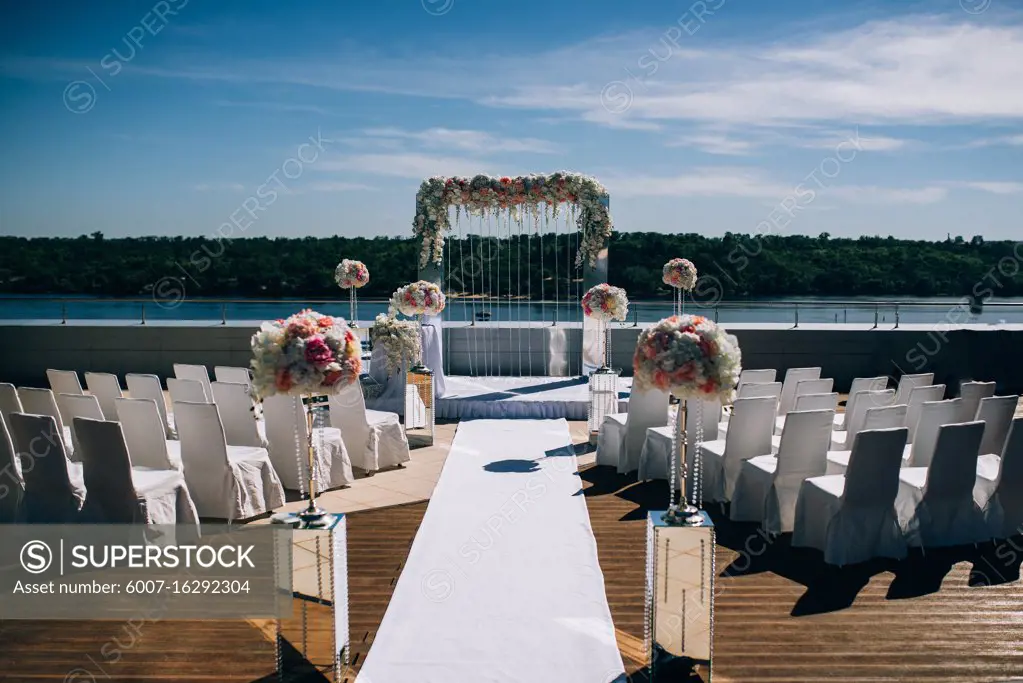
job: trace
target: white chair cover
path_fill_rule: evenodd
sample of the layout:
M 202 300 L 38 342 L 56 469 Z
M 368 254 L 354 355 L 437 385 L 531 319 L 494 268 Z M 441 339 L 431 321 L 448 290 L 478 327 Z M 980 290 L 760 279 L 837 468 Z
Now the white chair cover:
M 786 372 L 777 411 L 778 416 L 783 416 L 794 408 L 796 388 L 799 381 L 810 379 L 820 379 L 821 367 L 815 367 L 813 368 L 791 368 Z
M 442 330 L 439 318 L 427 318 L 422 328 L 422 339 L 423 363 L 434 372 L 433 380 L 435 396 L 440 399 L 447 394 L 443 360 L 443 339 Z
M 984 435 L 981 442 L 980 454 L 997 454 L 1002 452 L 1018 403 L 1019 397 L 1015 395 L 1010 396 L 994 396 L 981 399 L 977 412 L 976 419 L 985 423 Z
M 804 394 L 797 396 L 794 411 L 830 410 L 833 411 L 837 410 L 839 395 L 836 391 L 829 393 L 820 393 Z
M 24 495 L 24 483 L 16 451 L 6 423 L 6 418 L 0 417 L 0 524 L 13 524 L 20 521 L 22 503 Z
M 149 399 L 155 402 L 161 422 L 164 426 L 166 438 L 171 439 L 176 438 L 173 421 L 173 415 L 168 412 L 165 397 L 160 379 L 155 375 L 128 373 L 126 377 L 126 384 L 130 397 L 134 399 Z
M 249 384 L 218 382 L 211 383 L 214 400 L 219 410 L 228 445 L 268 448 L 264 425 L 256 417 Z
M 217 406 L 211 403 L 195 403 L 182 402 L 173 404 L 181 443 L 181 454 L 186 481 L 200 517 L 234 520 L 245 519 L 267 512 L 282 505 L 285 499 L 281 483 L 270 461 L 267 450 L 263 448 L 227 445 Z
M 996 382 L 984 382 L 970 381 L 968 382 L 962 382 L 960 386 L 960 397 L 962 400 L 957 417 L 956 422 L 963 422 L 972 421 L 977 419 L 977 413 L 982 399 L 990 397 L 994 395 L 996 387 Z
M 1013 419 L 994 478 L 989 480 L 981 478 L 978 465 L 978 478 L 974 493 L 976 500 L 978 492 L 982 493 L 984 500 L 977 500 L 984 510 L 985 521 L 989 536 L 996 539 L 1004 539 L 1019 534 L 1023 524 L 1023 453 L 1023 417 Z
M 790 411 L 794 410 L 800 396 L 806 394 L 815 394 L 832 392 L 833 388 L 833 379 L 827 378 L 822 379 L 809 379 L 797 381 L 792 404 Z M 785 415 L 781 415 L 776 418 L 775 434 L 780 435 L 784 427 Z
M 792 546 L 817 548 L 823 552 L 825 562 L 840 566 L 862 562 L 878 556 L 899 559 L 906 557 L 906 546 L 898 522 L 895 506 L 899 485 L 899 471 L 908 430 L 901 428 L 860 431 L 855 440 L 847 474 L 809 478 L 802 484 L 796 507 Z
M 74 421 L 74 429 L 81 441 L 84 478 L 87 489 L 87 497 L 83 511 L 92 522 L 100 523 L 162 525 L 197 524 L 198 516 L 181 472 L 176 470 L 157 470 L 133 467 L 120 422 L 98 420 L 76 417 Z
M 237 383 L 251 385 L 251 372 L 249 368 L 244 367 L 214 366 L 214 376 L 218 382 Z
M 740 373 L 737 389 L 741 389 L 746 383 L 773 383 L 776 381 L 777 373 L 776 369 L 743 369 Z
M 774 534 L 787 533 L 793 531 L 796 502 L 804 479 L 825 475 L 826 457 L 833 424 L 833 411 L 827 409 L 813 411 L 791 411 L 787 417 L 777 455 L 767 453 L 745 460 L 742 464 L 731 501 L 730 517 L 735 521 L 760 522 L 765 530 Z
M 975 421 L 959 424 L 945 424 L 940 428 L 933 459 L 928 467 L 911 467 L 902 469 L 899 476 L 900 484 L 896 506 L 907 543 L 915 547 L 944 547 L 979 542 L 988 538 L 982 510 L 974 500 L 973 491 L 976 480 L 977 458 L 984 427 L 983 423 Z
M 914 433 L 918 424 L 924 403 L 943 400 L 946 386 L 943 383 L 938 385 L 916 386 L 911 389 L 907 406 L 906 426 L 909 434 L 908 444 L 912 443 Z
M 959 406 L 961 399 L 951 399 L 947 400 L 928 402 L 923 404 L 915 432 L 912 445 L 906 447 L 904 457 L 907 466 L 926 468 L 931 464 L 934 454 L 941 426 L 948 424 L 955 424 L 954 420 L 959 413 Z
M 176 441 L 168 441 L 158 409 L 158 405 L 154 400 L 145 398 L 122 398 L 115 401 L 119 420 L 122 424 L 124 436 L 134 466 L 155 469 L 182 469 L 180 443 Z M 170 443 L 175 444 L 174 452 L 171 451 Z
M 868 410 L 872 408 L 892 405 L 892 401 L 897 391 L 890 389 L 884 390 L 859 392 L 851 398 L 849 402 L 852 406 L 852 412 L 848 418 L 845 431 L 838 431 L 832 433 L 832 450 L 850 450 L 856 434 L 864 428 Z
M 772 436 L 777 399 L 771 397 L 739 399 L 735 401 L 730 426 L 724 439 L 704 442 L 698 446 L 702 454 L 703 488 L 705 501 L 730 501 L 743 460 L 772 452 Z
M 184 380 L 176 378 L 167 378 L 167 386 L 171 399 L 172 404 L 180 402 L 192 403 L 213 402 L 211 388 L 211 396 L 208 398 L 201 382 L 194 380 Z
M 24 520 L 28 523 L 73 523 L 77 521 L 86 495 L 81 464 L 68 461 L 57 423 L 51 415 L 12 413 L 9 422 L 12 440 L 18 455 L 25 487 L 23 503 Z
M 922 373 L 920 374 L 908 374 L 901 377 L 898 384 L 896 396 L 893 403 L 898 404 L 908 404 L 908 400 L 911 393 L 915 387 L 933 385 L 934 373 Z
M 214 398 L 208 372 L 204 365 L 177 364 L 173 364 L 175 378 L 182 380 L 190 380 L 199 382 L 202 387 L 207 402 L 213 402 Z
M 366 410 L 361 385 L 357 382 L 343 388 L 339 393 L 331 397 L 329 404 L 331 425 L 340 430 L 353 467 L 357 467 L 367 472 L 371 472 L 403 464 L 411 459 L 407 437 L 396 413 Z
M 597 463 L 615 466 L 618 472 L 623 474 L 637 470 L 647 429 L 651 427 L 662 427 L 668 425 L 669 393 L 657 390 L 647 390 L 635 387 L 630 396 L 627 406 L 628 412 L 607 417 L 599 430 L 596 457 Z
M 63 419 L 59 410 L 54 394 L 48 389 L 25 387 L 18 388 L 18 394 L 24 413 L 34 415 L 45 415 L 54 418 L 62 444 L 64 452 L 70 459 L 75 460 L 73 445 L 70 428 Z
M 78 394 L 59 394 L 56 398 L 58 406 L 63 419 L 65 419 L 70 429 L 72 446 L 76 461 L 81 461 L 78 449 L 78 442 L 74 424 L 74 418 L 80 417 L 97 420 L 104 420 L 104 415 L 96 395 Z
M 621 469 L 624 465 L 622 456 L 626 424 L 628 417 L 628 413 L 613 413 L 606 416 L 598 430 L 595 457 L 596 465 L 613 467 L 618 471 L 626 471 Z
M 263 401 L 270 458 L 285 488 L 308 493 L 309 459 L 308 451 L 309 435 L 306 412 L 300 398 L 288 396 L 270 396 Z M 314 472 L 317 492 L 354 483 L 351 461 L 343 441 L 340 429 L 314 425 L 312 440 L 315 455 Z
M 866 411 L 866 416 L 861 431 L 894 429 L 904 426 L 908 406 L 902 405 L 894 405 L 871 408 Z M 830 450 L 827 455 L 827 468 L 826 475 L 840 475 L 846 473 L 851 456 L 852 450 L 844 450 L 838 451 Z
M 888 377 L 879 376 L 881 377 L 858 378 L 854 378 L 851 384 L 848 395 L 850 401 L 857 393 L 864 391 L 879 391 L 887 388 Z M 846 419 L 850 414 L 852 406 L 847 400 L 845 412 L 836 414 L 835 419 L 835 430 L 844 430 Z
M 79 395 L 84 394 L 77 372 L 61 370 L 47 369 L 46 374 L 52 391 L 56 394 L 75 394 Z
M 782 390 L 782 383 L 778 382 L 763 383 L 749 382 L 744 384 L 738 389 L 736 399 L 747 398 L 753 398 L 772 397 L 779 400 Z M 731 406 L 729 410 L 725 412 L 722 419 L 719 424 L 719 438 L 723 438 L 727 429 L 731 414 Z
M 18 392 L 14 385 L 7 383 L 0 383 L 0 417 L 7 420 L 11 413 L 24 412 Z
M 117 376 L 110 373 L 101 373 L 85 372 L 85 378 L 87 386 L 91 394 L 98 398 L 104 417 L 109 420 L 116 420 L 116 399 L 124 397 Z

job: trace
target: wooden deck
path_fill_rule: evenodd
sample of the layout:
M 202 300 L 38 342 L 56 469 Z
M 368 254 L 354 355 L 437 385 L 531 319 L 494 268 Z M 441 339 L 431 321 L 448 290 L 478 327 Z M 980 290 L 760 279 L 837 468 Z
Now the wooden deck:
M 715 513 L 719 538 L 714 681 L 1004 681 L 1023 676 L 1023 583 L 1019 578 L 1023 536 L 993 547 L 932 553 L 901 563 L 881 563 L 841 571 L 826 568 L 817 552 L 790 549 L 784 539 L 770 544 L 752 526 L 730 524 Z M 70 683 L 113 681 L 269 682 L 275 680 L 273 650 L 265 624 L 231 622 L 154 622 L 133 628 L 122 622 L 10 622 L 0 623 L 0 681 L 66 681 Z M 642 653 L 646 507 L 663 507 L 667 497 L 665 483 L 635 484 L 602 468 L 583 468 L 587 499 L 619 643 L 632 683 L 647 682 Z M 349 529 L 352 661 L 347 680 L 352 682 L 371 645 L 426 507 L 426 502 L 350 514 Z M 300 680 L 324 680 L 315 674 Z

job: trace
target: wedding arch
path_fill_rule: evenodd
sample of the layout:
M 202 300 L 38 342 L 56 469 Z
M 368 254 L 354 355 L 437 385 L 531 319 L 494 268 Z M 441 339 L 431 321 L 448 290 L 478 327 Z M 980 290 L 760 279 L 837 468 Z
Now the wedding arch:
M 607 280 L 607 247 L 613 231 L 608 192 L 598 180 L 580 173 L 564 172 L 518 176 L 431 177 L 423 181 L 416 197 L 415 235 L 421 239 L 419 263 L 421 277 L 439 283 L 462 308 L 456 312 L 449 307 L 449 316 L 467 320 L 454 342 L 468 359 L 468 374 L 581 375 L 599 366 L 598 353 L 590 350 L 596 332 L 580 312 L 578 303 L 587 287 Z

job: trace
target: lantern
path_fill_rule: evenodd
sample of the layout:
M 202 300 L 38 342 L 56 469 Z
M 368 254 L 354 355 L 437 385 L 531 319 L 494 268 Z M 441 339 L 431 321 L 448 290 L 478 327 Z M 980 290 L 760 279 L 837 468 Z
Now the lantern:
M 433 446 L 435 433 L 435 410 L 434 377 L 433 371 L 422 365 L 417 365 L 408 371 L 406 381 L 405 422 L 406 431 L 409 437 L 410 446 Z
M 604 367 L 590 374 L 589 383 L 588 408 L 588 425 L 591 442 L 595 442 L 596 436 L 606 416 L 618 412 L 618 386 L 619 372 L 610 368 Z

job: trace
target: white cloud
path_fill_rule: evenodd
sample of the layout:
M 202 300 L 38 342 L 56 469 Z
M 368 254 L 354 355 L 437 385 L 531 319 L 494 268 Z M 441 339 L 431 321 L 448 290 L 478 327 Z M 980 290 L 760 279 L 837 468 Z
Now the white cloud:
M 1023 193 L 1023 182 L 1009 181 L 969 181 L 955 184 L 958 186 L 999 195 L 1010 195 Z
M 937 203 L 947 197 L 947 187 L 930 186 L 919 188 L 893 188 L 870 186 L 834 186 L 819 191 L 822 196 L 841 199 L 849 202 L 858 203 L 887 204 L 910 204 L 921 205 Z
M 691 147 L 710 154 L 733 156 L 746 155 L 755 149 L 759 144 L 751 140 L 745 140 L 717 134 L 704 134 L 684 136 L 668 143 L 668 146 Z
M 536 138 L 507 138 L 476 130 L 433 128 L 421 131 L 411 131 L 395 128 L 376 128 L 362 131 L 372 141 L 382 139 L 387 142 L 397 139 L 413 140 L 427 147 L 450 149 L 479 153 L 498 152 L 537 153 L 542 154 L 553 153 L 559 150 L 554 143 Z
M 646 176 L 602 177 L 602 181 L 613 196 L 626 198 L 659 196 L 678 197 L 700 196 L 709 197 L 745 197 L 781 199 L 791 193 L 794 186 L 769 181 L 756 171 L 725 167 L 696 169 L 690 173 L 666 177 Z
M 362 191 L 375 191 L 377 188 L 361 183 L 343 182 L 319 182 L 310 184 L 306 189 L 313 192 L 339 192 Z
M 490 163 L 467 157 L 442 156 L 414 153 L 396 153 L 394 154 L 368 154 L 354 155 L 340 159 L 317 163 L 313 168 L 317 170 L 332 171 L 347 171 L 372 175 L 419 179 L 420 180 L 433 176 L 470 176 L 488 172 Z

